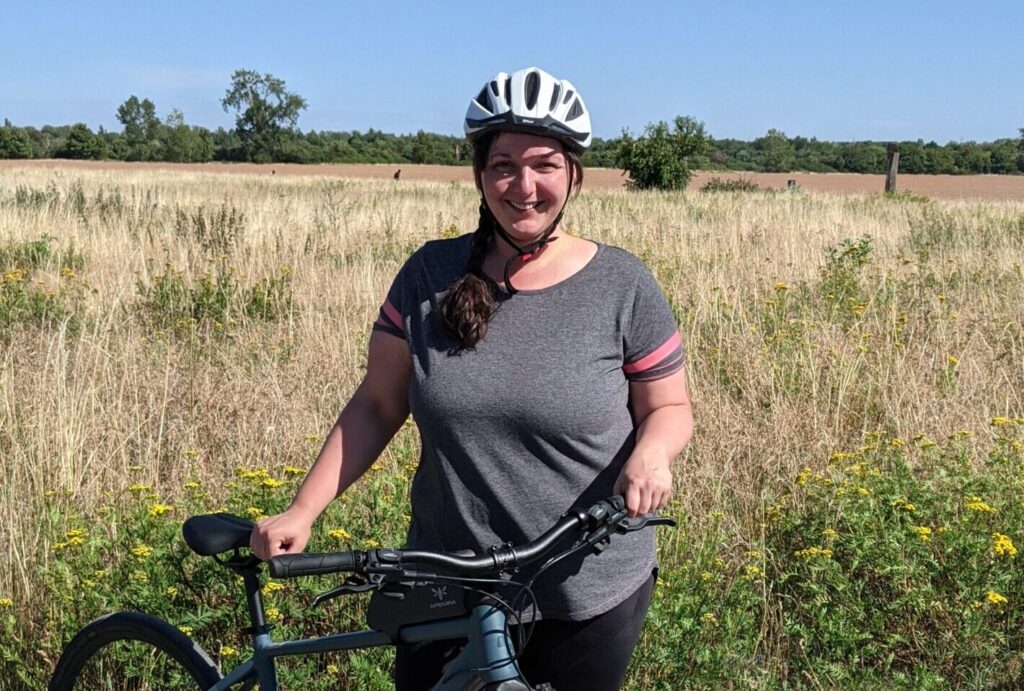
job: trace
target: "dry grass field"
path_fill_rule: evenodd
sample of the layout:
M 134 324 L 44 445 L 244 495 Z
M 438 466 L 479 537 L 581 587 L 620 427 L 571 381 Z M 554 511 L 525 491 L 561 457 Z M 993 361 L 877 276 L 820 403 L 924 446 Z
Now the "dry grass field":
M 369 330 L 391 279 L 409 253 L 426 240 L 472 230 L 478 201 L 467 170 L 404 166 L 400 184 L 389 179 L 394 167 L 367 167 L 165 166 L 5 163 L 0 169 L 0 255 L 4 280 L 0 314 L 0 606 L 9 643 L 4 653 L 41 675 L 52 665 L 71 618 L 90 614 L 72 596 L 100 577 L 74 575 L 74 540 L 62 530 L 90 523 L 144 488 L 168 506 L 180 507 L 191 486 L 203 486 L 210 508 L 230 504 L 239 469 L 305 468 L 362 373 Z M 1024 179 L 901 179 L 926 200 L 833 192 L 881 188 L 880 178 L 862 188 L 848 176 L 746 176 L 776 188 L 795 177 L 802 191 L 726 194 L 627 192 L 601 172 L 588 173 L 586 189 L 565 215 L 569 231 L 626 248 L 649 263 L 675 310 L 683 333 L 697 426 L 693 442 L 678 462 L 676 496 L 671 511 L 685 526 L 661 537 L 666 578 L 703 555 L 739 565 L 764 533 L 768 511 L 804 469 L 823 470 L 834 451 L 859 448 L 870 433 L 900 440 L 921 459 L 913 441 L 957 438 L 969 462 L 981 462 L 993 440 L 992 419 L 1024 416 Z M 415 433 L 409 428 L 383 461 L 385 476 L 415 462 Z M 672 688 L 653 668 L 635 673 L 634 688 Z M 97 553 L 113 548 L 119 527 L 107 531 Z M 33 261 L 27 249 L 40 241 L 48 249 Z M 349 532 L 372 529 L 368 513 Z M 366 484 L 353 494 L 379 491 L 379 484 Z M 752 656 L 722 665 L 754 665 Z M 770 616 L 756 626 L 770 636 Z M 714 534 L 716 547 L 698 541 Z
M 27 166 L 46 168 L 146 171 L 155 169 L 254 175 L 293 175 L 388 180 L 393 180 L 394 172 L 401 170 L 400 181 L 462 182 L 472 185 L 472 176 L 469 167 L 431 165 L 389 164 L 335 164 L 313 165 L 291 164 L 188 164 L 72 161 L 0 161 L 0 169 Z M 990 175 L 915 175 L 905 174 L 898 177 L 898 190 L 938 199 L 959 200 L 1024 201 L 1024 176 Z M 696 172 L 689 189 L 697 190 L 709 180 L 716 177 L 723 180 L 748 180 L 766 189 L 784 190 L 789 180 L 794 180 L 804 191 L 840 194 L 875 194 L 884 189 L 884 175 L 832 173 L 748 173 L 721 171 L 707 172 Z M 623 189 L 628 178 L 619 170 L 595 168 L 586 171 L 586 186 L 590 189 Z

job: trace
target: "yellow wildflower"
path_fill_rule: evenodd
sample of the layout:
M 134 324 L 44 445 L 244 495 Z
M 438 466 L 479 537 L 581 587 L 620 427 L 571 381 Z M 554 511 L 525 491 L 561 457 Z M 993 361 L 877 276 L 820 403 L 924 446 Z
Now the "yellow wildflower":
M 184 484 L 184 488 L 191 490 L 199 489 L 202 485 L 198 482 L 194 481 L 189 481 Z
M 933 532 L 931 528 L 926 526 L 916 526 L 911 529 L 918 535 L 918 536 L 921 541 L 925 543 L 930 542 L 932 533 Z
M 759 560 L 763 557 L 760 552 L 756 550 L 748 550 L 745 554 L 746 558 L 753 560 Z
M 340 528 L 329 531 L 328 535 L 332 538 L 340 540 L 351 540 L 352 538 L 351 534 L 343 528 Z
M 235 648 L 231 646 L 226 645 L 221 648 L 221 656 L 224 658 L 228 658 L 235 657 L 239 655 L 239 651 Z
M 1006 556 L 1012 559 L 1016 556 L 1017 550 L 1009 536 L 997 532 L 992 534 L 993 546 L 993 550 L 997 556 Z
M 8 597 L 0 598 L 0 608 L 11 608 L 13 605 L 13 600 Z
M 372 538 L 365 541 L 365 548 L 370 549 L 378 548 L 382 545 L 380 542 Z
M 177 594 L 178 590 L 175 586 L 168 586 L 165 592 L 168 597 L 173 597 Z
M 267 608 L 265 612 L 266 620 L 270 622 L 278 622 L 282 619 L 282 615 L 279 609 L 275 607 Z
M 833 554 L 832 550 L 828 548 L 824 548 L 816 546 L 810 547 L 794 552 L 794 556 L 807 560 L 817 557 L 828 559 L 832 558 Z
M 129 486 L 129 491 L 136 493 L 140 493 L 145 492 L 151 489 L 151 486 L 146 484 L 140 483 L 135 483 Z
M 267 477 L 261 480 L 261 487 L 268 489 L 273 489 L 278 488 L 283 486 L 287 483 L 283 480 L 279 480 Z
M 904 445 L 904 441 L 899 438 L 894 438 L 889 441 L 889 446 L 895 448 L 899 448 Z
M 705 582 L 709 582 L 715 579 L 715 576 L 711 572 L 705 571 L 700 574 L 701 580 Z
M 747 565 L 745 568 L 744 577 L 749 580 L 753 581 L 760 580 L 764 580 L 765 576 L 765 572 L 760 568 L 754 565 Z
M 710 612 L 706 612 L 701 615 L 701 619 L 703 623 L 710 624 L 714 624 L 718 621 L 717 617 L 714 613 Z
M 833 541 L 839 538 L 839 533 L 835 530 L 831 528 L 826 528 L 823 532 L 823 537 L 828 541 Z
M 804 468 L 797 477 L 796 481 L 798 485 L 802 486 L 806 485 L 806 484 L 813 474 L 813 470 L 810 468 Z
M 246 515 L 255 520 L 263 519 L 265 515 L 262 510 L 257 507 L 247 507 L 244 512 Z
M 284 473 L 289 476 L 294 476 L 301 475 L 305 473 L 304 469 L 294 466 L 288 465 L 284 467 Z
M 967 499 L 966 508 L 972 511 L 980 513 L 995 513 L 997 510 L 985 502 L 978 496 L 969 496 Z
M 1014 420 L 1003 416 L 997 416 L 992 419 L 991 424 L 993 426 L 1004 426 L 1013 424 Z
M 158 503 L 156 503 L 149 508 L 148 514 L 153 517 L 158 517 L 170 512 L 173 510 L 173 507 L 169 505 Z
M 183 625 L 178 627 L 179 630 L 186 635 L 191 635 L 193 632 L 193 628 L 186 625 Z
M 949 355 L 947 359 L 947 365 L 951 368 L 955 368 L 959 361 L 957 356 L 953 355 Z
M 141 544 L 131 549 L 133 555 L 141 559 L 147 558 L 153 554 L 153 548 L 146 545 L 141 545 Z
M 993 590 L 989 590 L 986 594 L 986 599 L 989 604 L 996 606 L 1007 604 L 1008 600 L 1005 596 Z
M 285 589 L 284 585 L 276 581 L 266 582 L 262 588 L 263 595 L 265 595 L 280 591 Z
M 789 288 L 787 284 L 783 282 L 778 282 L 775 286 L 775 290 L 781 292 L 785 291 Z

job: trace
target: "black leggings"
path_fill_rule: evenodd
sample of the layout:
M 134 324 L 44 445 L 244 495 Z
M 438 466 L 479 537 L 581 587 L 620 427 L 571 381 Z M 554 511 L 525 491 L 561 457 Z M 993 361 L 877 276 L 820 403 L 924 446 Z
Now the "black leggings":
M 550 683 L 556 691 L 617 691 L 623 682 L 631 655 L 638 641 L 651 597 L 656 576 L 652 575 L 636 592 L 608 612 L 585 621 L 542 620 L 537 622 L 528 645 L 518 662 L 523 675 L 534 685 L 544 682 Z M 397 647 L 395 682 L 397 691 L 427 691 L 440 680 L 443 664 L 454 656 L 463 641 L 436 641 L 431 643 Z

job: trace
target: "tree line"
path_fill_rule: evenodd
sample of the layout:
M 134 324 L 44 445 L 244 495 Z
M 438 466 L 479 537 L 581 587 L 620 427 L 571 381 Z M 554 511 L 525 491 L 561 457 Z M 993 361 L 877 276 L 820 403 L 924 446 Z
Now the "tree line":
M 92 130 L 84 123 L 60 126 L 18 127 L 5 120 L 0 130 L 0 159 L 58 158 L 104 160 L 190 162 L 229 161 L 307 163 L 425 163 L 451 165 L 470 164 L 471 149 L 463 138 L 426 132 L 399 135 L 376 131 L 300 131 L 297 126 L 300 113 L 308 107 L 304 98 L 288 90 L 282 79 L 250 70 L 235 70 L 221 104 L 225 111 L 235 115 L 235 128 L 213 130 L 186 123 L 183 112 L 174 108 L 161 120 L 153 101 L 132 95 L 115 110 L 122 131 Z M 708 136 L 702 123 L 686 116 L 675 119 L 675 131 L 665 122 L 650 124 L 639 138 L 624 130 L 620 138 L 596 139 L 583 158 L 586 166 L 632 169 L 635 165 L 650 166 L 653 178 L 676 175 L 673 168 L 762 172 L 822 172 L 885 173 L 887 142 L 830 142 L 800 136 L 790 137 L 775 128 L 753 141 Z M 945 145 L 923 140 L 898 142 L 900 172 L 932 174 L 1024 174 L 1024 127 L 1018 137 L 986 142 L 950 142 Z

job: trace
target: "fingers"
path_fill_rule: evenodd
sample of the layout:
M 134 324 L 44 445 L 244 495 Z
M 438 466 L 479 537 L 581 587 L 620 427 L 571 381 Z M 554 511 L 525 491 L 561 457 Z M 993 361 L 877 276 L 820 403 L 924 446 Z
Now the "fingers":
M 663 508 L 670 498 L 672 489 L 670 473 L 659 474 L 654 476 L 646 475 L 634 477 L 624 472 L 617 481 L 615 487 L 615 492 L 624 496 L 629 517 L 637 517 Z
M 288 521 L 283 519 L 283 515 L 278 515 L 259 521 L 250 536 L 250 547 L 256 557 L 265 561 L 280 554 L 289 554 L 302 551 L 308 539 L 308 530 L 305 535 L 302 530 L 289 525 Z

